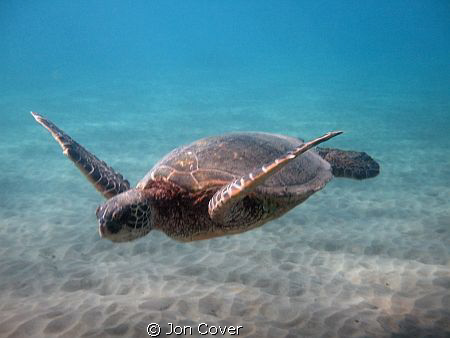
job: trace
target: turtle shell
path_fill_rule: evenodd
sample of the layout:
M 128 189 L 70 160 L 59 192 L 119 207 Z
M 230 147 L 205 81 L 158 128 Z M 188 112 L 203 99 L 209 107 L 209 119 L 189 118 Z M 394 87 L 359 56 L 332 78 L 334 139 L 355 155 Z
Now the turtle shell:
M 247 132 L 243 133 L 233 133 L 201 139 L 190 144 L 174 149 L 158 162 L 137 185 L 137 189 L 145 189 L 150 181 L 160 179 L 167 180 L 191 192 L 196 192 L 204 190 L 217 189 L 235 179 L 248 174 L 254 170 L 272 162 L 302 144 L 302 140 L 282 135 L 254 132 Z M 272 194 L 309 194 L 322 188 L 332 177 L 331 166 L 313 151 L 308 151 L 289 163 L 278 172 L 266 180 L 256 191 Z

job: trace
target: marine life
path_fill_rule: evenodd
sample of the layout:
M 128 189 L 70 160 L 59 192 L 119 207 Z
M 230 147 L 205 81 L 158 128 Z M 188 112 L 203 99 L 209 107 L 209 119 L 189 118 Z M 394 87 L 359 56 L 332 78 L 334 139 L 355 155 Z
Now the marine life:
M 329 148 L 318 148 L 317 145 L 342 133 L 338 131 L 333 131 L 308 142 L 289 136 L 259 132 L 240 132 L 205 138 L 175 149 L 160 160 L 133 189 L 124 177 L 80 145 L 50 121 L 37 113 L 31 112 L 36 121 L 48 130 L 63 149 L 63 153 L 73 161 L 78 168 L 107 200 L 96 211 L 100 236 L 115 242 L 130 241 L 148 234 L 152 230 L 159 230 L 176 240 L 186 242 L 245 232 L 281 216 L 304 201 L 314 193 L 323 188 L 332 176 L 364 179 L 376 176 L 380 170 L 379 164 L 364 152 L 347 151 Z

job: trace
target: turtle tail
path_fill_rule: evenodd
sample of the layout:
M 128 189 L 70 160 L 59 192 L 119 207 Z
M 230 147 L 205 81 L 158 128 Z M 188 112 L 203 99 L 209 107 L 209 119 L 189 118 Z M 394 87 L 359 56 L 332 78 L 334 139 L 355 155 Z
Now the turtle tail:
M 374 159 L 364 152 L 348 151 L 332 148 L 324 148 L 316 147 L 316 152 L 325 160 L 330 163 L 334 177 L 341 177 L 357 179 L 365 179 L 377 176 L 380 172 L 380 166 Z

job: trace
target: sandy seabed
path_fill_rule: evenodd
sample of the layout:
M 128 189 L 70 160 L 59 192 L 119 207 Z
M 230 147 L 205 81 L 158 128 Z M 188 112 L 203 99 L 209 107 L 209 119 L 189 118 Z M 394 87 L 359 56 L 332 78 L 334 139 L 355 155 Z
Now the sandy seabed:
M 213 326 L 241 326 L 239 337 L 450 337 L 450 331 L 450 158 L 442 156 L 446 147 L 430 147 L 412 139 L 392 141 L 367 135 L 372 148 L 353 147 L 358 150 L 366 150 L 381 162 L 382 174 L 377 178 L 361 182 L 336 179 L 300 206 L 281 218 L 245 234 L 186 244 L 178 243 L 157 232 L 131 243 L 115 244 L 99 238 L 95 217 L 95 207 L 103 200 L 62 155 L 53 140 L 29 118 L 25 133 L 29 136 L 15 142 L 3 142 L 1 148 L 2 161 L 0 226 L 0 337 L 147 337 L 147 324 L 159 323 L 164 337 L 171 324 L 193 327 L 193 336 L 202 336 L 194 330 L 201 322 Z M 147 143 L 145 139 L 127 140 L 128 149 L 117 156 L 117 142 L 112 142 L 108 130 L 123 131 L 113 138 L 120 139 L 130 131 L 110 122 L 87 138 L 82 129 L 99 128 L 87 122 L 81 125 L 77 119 L 68 119 L 62 127 L 101 157 L 136 182 L 162 154 L 179 141 L 152 134 L 163 150 L 150 149 L 149 157 L 141 158 Z M 201 134 L 203 130 L 191 129 L 193 135 Z
M 364 182 L 334 179 L 327 187 L 289 214 L 259 229 L 240 235 L 187 244 L 178 243 L 155 231 L 136 242 L 117 245 L 98 238 L 94 215 L 95 205 L 100 202 L 98 195 L 82 193 L 89 187 L 69 163 L 65 163 L 41 181 L 39 198 L 19 192 L 7 201 L 13 207 L 2 209 L 0 272 L 0 337 L 99 337 L 120 336 L 145 337 L 148 323 L 158 323 L 166 333 L 170 324 L 195 327 L 201 322 L 217 326 L 241 325 L 240 337 L 410 337 L 415 336 L 443 337 L 450 334 L 450 310 L 449 227 L 448 190 L 430 186 L 414 194 L 405 187 L 403 200 L 394 191 L 414 176 L 393 183 L 388 177 L 389 167 L 376 179 Z M 30 167 L 27 179 L 32 180 L 42 174 L 42 168 L 32 169 L 30 158 L 23 163 Z M 49 166 L 65 159 L 55 156 Z M 60 191 L 55 193 L 51 182 L 56 182 Z

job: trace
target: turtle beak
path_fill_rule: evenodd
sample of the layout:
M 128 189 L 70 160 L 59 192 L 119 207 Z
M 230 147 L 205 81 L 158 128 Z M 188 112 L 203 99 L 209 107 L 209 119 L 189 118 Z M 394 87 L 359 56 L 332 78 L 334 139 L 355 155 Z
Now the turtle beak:
M 105 217 L 108 207 L 106 207 L 101 216 L 99 215 L 102 210 L 102 206 L 99 206 L 96 211 L 96 215 L 98 219 L 99 229 L 99 233 L 100 237 L 104 238 L 107 230 L 106 225 L 106 222 L 107 224 Z
M 99 219 L 99 233 L 100 237 L 104 237 L 104 236 L 106 232 L 106 222 L 104 218 L 103 217 Z

